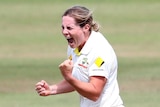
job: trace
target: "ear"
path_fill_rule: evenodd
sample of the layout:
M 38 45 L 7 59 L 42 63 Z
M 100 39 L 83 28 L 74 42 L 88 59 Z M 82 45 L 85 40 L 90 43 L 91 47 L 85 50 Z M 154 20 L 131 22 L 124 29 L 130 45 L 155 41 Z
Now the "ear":
M 91 25 L 87 24 L 83 27 L 84 32 L 89 31 L 90 30 L 90 26 Z

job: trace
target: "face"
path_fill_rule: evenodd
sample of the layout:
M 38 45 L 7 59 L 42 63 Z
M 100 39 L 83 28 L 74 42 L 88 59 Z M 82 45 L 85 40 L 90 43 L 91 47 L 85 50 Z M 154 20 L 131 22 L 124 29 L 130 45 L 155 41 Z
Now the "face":
M 84 45 L 88 38 L 88 36 L 87 32 L 89 31 L 87 27 L 82 27 L 82 28 L 78 25 L 76 23 L 74 19 L 75 18 L 73 18 L 69 16 L 63 16 L 62 19 L 62 33 L 68 42 L 68 46 L 69 44 L 71 48 L 77 48 L 81 49 Z

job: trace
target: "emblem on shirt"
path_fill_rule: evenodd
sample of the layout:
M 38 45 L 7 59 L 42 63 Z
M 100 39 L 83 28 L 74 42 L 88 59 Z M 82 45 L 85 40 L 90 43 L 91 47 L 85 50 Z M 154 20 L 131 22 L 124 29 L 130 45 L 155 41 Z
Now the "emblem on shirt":
M 84 68 L 88 68 L 89 63 L 88 62 L 88 58 L 83 58 L 79 63 L 78 65 Z
M 68 58 L 68 59 L 72 60 L 72 56 L 71 54 Z
M 98 57 L 98 59 L 97 57 L 94 63 L 99 67 L 101 67 L 102 66 L 104 62 L 102 58 Z

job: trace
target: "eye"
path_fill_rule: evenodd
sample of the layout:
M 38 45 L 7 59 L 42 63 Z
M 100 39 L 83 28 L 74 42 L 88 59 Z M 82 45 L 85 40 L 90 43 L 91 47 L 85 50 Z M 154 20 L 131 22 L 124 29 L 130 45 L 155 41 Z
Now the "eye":
M 64 29 L 64 26 L 61 26 L 62 30 Z
M 74 28 L 68 27 L 67 28 L 68 30 L 72 30 Z

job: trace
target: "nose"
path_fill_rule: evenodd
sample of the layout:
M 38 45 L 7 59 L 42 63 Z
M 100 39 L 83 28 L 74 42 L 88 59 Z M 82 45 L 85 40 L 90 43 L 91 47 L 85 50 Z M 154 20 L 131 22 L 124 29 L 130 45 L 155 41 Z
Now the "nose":
M 69 35 L 68 34 L 68 30 L 66 29 L 62 29 L 62 34 L 65 36 Z

